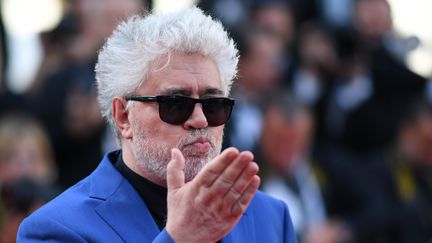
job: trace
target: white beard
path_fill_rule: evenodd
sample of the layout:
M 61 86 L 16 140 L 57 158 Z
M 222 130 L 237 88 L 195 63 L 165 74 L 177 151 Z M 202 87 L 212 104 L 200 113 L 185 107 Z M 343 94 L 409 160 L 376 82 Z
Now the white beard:
M 184 173 L 186 182 L 191 181 L 206 164 L 220 153 L 221 149 L 221 143 L 216 144 L 216 138 L 210 134 L 206 129 L 197 129 L 192 131 L 186 136 L 181 138 L 178 142 L 175 147 L 179 149 L 183 154 L 185 161 Z M 141 170 L 148 171 L 152 173 L 162 180 L 166 182 L 166 173 L 167 165 L 171 159 L 171 147 L 164 143 L 157 143 L 150 138 L 147 138 L 141 130 L 136 126 L 132 126 L 135 141 L 132 145 L 133 154 L 136 159 L 138 168 Z M 209 139 L 211 148 L 208 154 L 203 156 L 196 156 L 184 146 L 200 138 L 204 138 L 202 137 Z

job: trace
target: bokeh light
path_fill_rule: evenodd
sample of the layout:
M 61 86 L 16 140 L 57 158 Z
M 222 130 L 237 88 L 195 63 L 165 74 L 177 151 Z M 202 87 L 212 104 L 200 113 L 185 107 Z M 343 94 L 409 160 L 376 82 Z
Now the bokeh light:
M 168 12 L 172 11 L 189 6 L 195 5 L 194 4 L 198 1 L 196 0 L 174 0 L 176 1 L 170 0 L 155 0 L 154 3 L 154 10 L 157 12 Z
M 53 28 L 58 24 L 62 17 L 63 10 L 62 1 L 60 0 L 3 0 L 3 13 L 5 25 L 9 33 L 24 35 L 36 33 L 49 30 Z
M 3 0 L 2 4 L 2 15 L 6 30 L 9 43 L 14 43 L 9 46 L 8 50 L 10 54 L 9 66 L 6 72 L 8 86 L 15 92 L 23 92 L 30 87 L 39 67 L 43 55 L 40 42 L 38 36 L 40 32 L 48 31 L 57 26 L 61 19 L 63 14 L 63 1 L 59 0 Z
M 417 36 L 420 40 L 420 45 L 408 55 L 407 63 L 412 70 L 426 77 L 432 76 L 432 32 L 431 28 L 432 20 L 432 1 L 428 0 L 412 0 L 408 1 L 402 0 L 388 0 L 391 5 L 393 14 L 394 25 L 397 32 L 405 36 Z

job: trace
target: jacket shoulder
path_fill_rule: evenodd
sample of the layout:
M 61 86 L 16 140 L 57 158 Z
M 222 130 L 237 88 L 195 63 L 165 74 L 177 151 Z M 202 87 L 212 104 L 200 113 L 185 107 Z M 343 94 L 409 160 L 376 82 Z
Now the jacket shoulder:
M 30 223 L 34 221 L 35 222 L 43 223 L 44 221 L 61 222 L 70 222 L 79 221 L 80 218 L 87 218 L 93 209 L 95 207 L 99 204 L 101 200 L 95 199 L 89 197 L 89 188 L 90 186 L 87 178 L 75 185 L 68 189 L 52 200 L 34 212 L 28 217 L 23 221 Z
M 248 217 L 252 217 L 256 228 L 255 230 L 257 239 L 267 239 L 270 237 L 267 235 L 270 231 L 276 237 L 278 242 L 291 243 L 296 243 L 296 236 L 294 231 L 290 214 L 288 208 L 285 203 L 278 199 L 272 197 L 260 191 L 258 191 L 254 197 L 248 210 L 247 211 Z
M 271 196 L 261 191 L 258 191 L 254 197 L 251 204 L 255 210 L 256 208 L 263 209 L 262 213 L 263 212 L 264 212 L 268 213 L 273 211 L 278 212 L 284 211 L 284 208 L 286 208 L 286 205 L 282 201 Z
M 60 234 L 70 232 L 84 238 L 91 233 L 88 225 L 92 225 L 94 229 L 104 230 L 107 226 L 97 212 L 96 209 L 120 188 L 124 180 L 105 157 L 97 168 L 93 173 L 65 191 L 55 198 L 34 212 L 21 223 L 18 233 L 18 239 L 37 239 L 41 237 L 49 237 L 46 235 L 51 234 L 48 239 L 55 239 L 55 234 Z

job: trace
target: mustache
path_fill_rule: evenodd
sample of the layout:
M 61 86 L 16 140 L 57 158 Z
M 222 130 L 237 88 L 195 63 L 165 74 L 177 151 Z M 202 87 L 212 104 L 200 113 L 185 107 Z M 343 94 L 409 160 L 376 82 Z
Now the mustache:
M 212 148 L 215 148 L 216 142 L 216 138 L 207 131 L 209 130 L 203 129 L 194 129 L 196 130 L 192 130 L 188 135 L 181 138 L 177 144 L 177 146 L 175 146 L 181 150 L 187 145 L 188 145 L 194 142 L 199 139 L 204 139 L 202 138 L 209 140 L 209 142 Z

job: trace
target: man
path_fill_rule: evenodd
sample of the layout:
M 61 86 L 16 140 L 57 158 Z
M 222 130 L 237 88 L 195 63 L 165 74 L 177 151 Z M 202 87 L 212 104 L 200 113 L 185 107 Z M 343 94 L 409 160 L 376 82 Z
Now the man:
M 256 191 L 261 181 L 257 175 L 258 168 L 250 152 L 240 152 L 232 147 L 220 153 L 224 124 L 229 118 L 234 101 L 226 97 L 236 72 L 238 57 L 233 41 L 229 39 L 221 24 L 204 15 L 199 9 L 193 8 L 170 14 L 132 18 L 118 27 L 100 52 L 96 72 L 102 113 L 114 127 L 123 150 L 106 154 L 99 166 L 91 175 L 68 190 L 25 220 L 20 227 L 17 242 L 38 241 L 103 242 L 217 242 L 296 242 L 289 214 L 285 204 Z
M 300 242 L 352 242 L 350 227 L 340 220 L 329 218 L 324 198 L 322 185 L 319 180 L 328 175 L 321 165 L 314 163 L 311 152 L 312 138 L 314 131 L 313 115 L 309 108 L 286 90 L 276 94 L 269 99 L 263 121 L 263 132 L 255 152 L 256 158 L 263 162 L 262 169 L 265 173 L 262 174 L 263 181 L 262 186 L 263 191 L 282 200 L 289 206 L 295 231 Z

